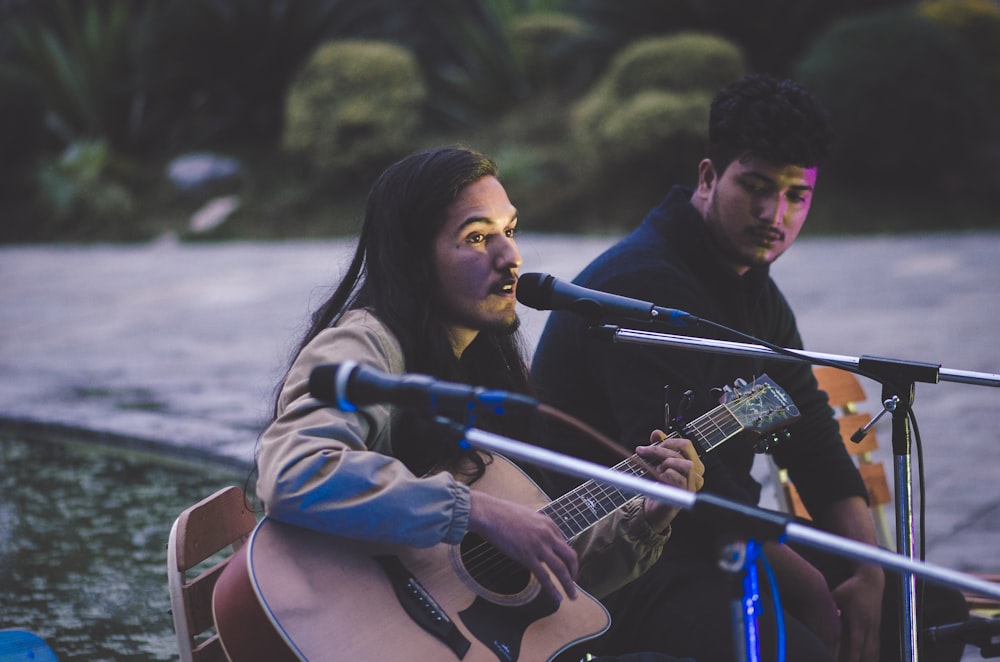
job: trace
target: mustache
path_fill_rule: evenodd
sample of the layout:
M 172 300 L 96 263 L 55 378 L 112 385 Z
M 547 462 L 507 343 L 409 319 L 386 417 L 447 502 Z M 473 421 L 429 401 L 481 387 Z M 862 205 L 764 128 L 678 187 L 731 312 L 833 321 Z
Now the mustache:
M 784 241 L 786 237 L 785 231 L 779 228 L 775 228 L 770 226 L 755 226 L 750 229 L 750 233 L 757 237 L 764 238 L 771 241 Z

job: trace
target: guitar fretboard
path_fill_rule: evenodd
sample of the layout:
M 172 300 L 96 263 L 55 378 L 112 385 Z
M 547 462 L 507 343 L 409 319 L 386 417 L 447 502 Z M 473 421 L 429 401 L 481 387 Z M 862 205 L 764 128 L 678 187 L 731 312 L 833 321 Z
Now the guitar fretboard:
M 635 497 L 632 493 L 623 492 L 616 487 L 591 480 L 581 485 L 539 510 L 550 517 L 559 527 L 564 537 L 569 541 Z M 684 429 L 684 435 L 694 443 L 702 455 L 743 430 L 744 428 L 726 405 L 721 405 L 687 425 Z M 634 461 L 634 455 L 611 468 L 642 478 L 647 473 L 641 465 Z M 669 437 L 678 437 L 677 433 Z

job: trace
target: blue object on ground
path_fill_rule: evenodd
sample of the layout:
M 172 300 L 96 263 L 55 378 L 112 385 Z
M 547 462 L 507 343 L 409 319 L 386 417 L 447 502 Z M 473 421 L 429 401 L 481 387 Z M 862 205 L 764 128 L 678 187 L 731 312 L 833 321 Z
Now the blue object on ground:
M 24 630 L 10 629 L 2 629 L 0 633 L 0 662 L 59 662 L 55 654 L 42 638 L 35 634 Z

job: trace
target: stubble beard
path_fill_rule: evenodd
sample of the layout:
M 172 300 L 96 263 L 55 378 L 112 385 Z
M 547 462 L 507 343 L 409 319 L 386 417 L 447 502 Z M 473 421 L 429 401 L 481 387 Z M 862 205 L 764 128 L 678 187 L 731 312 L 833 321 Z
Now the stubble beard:
M 521 323 L 520 317 L 515 314 L 510 319 L 498 320 L 487 324 L 482 330 L 483 331 L 500 335 L 513 335 L 519 330 Z
M 735 269 L 752 268 L 768 264 L 770 260 L 760 259 L 755 254 L 751 254 L 747 251 L 744 242 L 744 238 L 732 236 L 726 229 L 726 225 L 721 220 L 722 216 L 719 207 L 717 195 L 713 195 L 706 210 L 706 223 L 717 247 L 725 258 Z

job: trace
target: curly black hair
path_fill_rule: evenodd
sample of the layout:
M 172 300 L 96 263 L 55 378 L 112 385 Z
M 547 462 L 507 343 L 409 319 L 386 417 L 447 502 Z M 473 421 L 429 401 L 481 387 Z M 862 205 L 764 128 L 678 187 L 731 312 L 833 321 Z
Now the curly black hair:
M 829 114 L 811 94 L 792 80 L 782 80 L 768 74 L 751 74 L 721 89 L 713 99 L 710 112 L 708 156 L 721 174 L 734 160 L 755 157 L 777 164 L 790 164 L 808 168 L 820 166 L 830 155 L 835 138 Z

